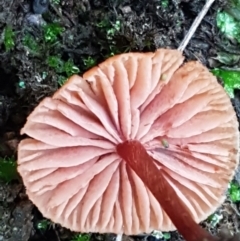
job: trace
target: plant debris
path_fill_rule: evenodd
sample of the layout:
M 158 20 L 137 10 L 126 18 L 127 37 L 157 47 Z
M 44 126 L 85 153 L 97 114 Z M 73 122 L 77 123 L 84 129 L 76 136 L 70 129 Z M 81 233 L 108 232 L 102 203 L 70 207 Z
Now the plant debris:
M 234 90 L 236 89 L 240 89 L 240 70 L 238 71 L 229 70 L 221 69 L 217 69 L 217 68 L 212 70 L 213 74 L 217 76 L 218 77 L 220 77 L 224 84 L 224 88 L 231 98 L 234 98 Z

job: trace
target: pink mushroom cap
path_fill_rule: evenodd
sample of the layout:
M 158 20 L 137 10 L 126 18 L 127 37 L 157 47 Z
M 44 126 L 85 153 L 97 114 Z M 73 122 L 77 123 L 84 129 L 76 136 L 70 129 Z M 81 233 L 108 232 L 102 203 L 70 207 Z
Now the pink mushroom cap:
M 205 219 L 219 207 L 225 198 L 225 192 L 238 164 L 239 135 L 237 118 L 229 98 L 214 76 L 199 62 L 194 61 L 183 64 L 183 54 L 176 50 L 160 49 L 153 53 L 130 53 L 114 56 L 88 71 L 82 77 L 75 75 L 51 97 L 45 98 L 30 115 L 21 133 L 30 136 L 19 143 L 18 151 L 18 170 L 23 179 L 27 194 L 45 217 L 74 231 L 81 232 L 88 232 L 137 234 L 154 230 L 168 231 L 176 229 L 173 223 L 146 185 L 117 152 L 117 146 L 129 140 L 139 141 L 155 161 L 155 165 L 163 170 L 165 178 L 175 191 L 197 223 Z

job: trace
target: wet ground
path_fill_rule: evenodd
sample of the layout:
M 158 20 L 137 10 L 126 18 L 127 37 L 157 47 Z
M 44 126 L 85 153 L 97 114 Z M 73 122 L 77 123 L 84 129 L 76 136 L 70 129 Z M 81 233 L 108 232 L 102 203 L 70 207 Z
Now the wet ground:
M 50 95 L 58 89 L 65 78 L 73 73 L 81 73 L 110 56 L 117 53 L 132 51 L 148 51 L 163 47 L 177 48 L 195 18 L 204 5 L 205 0 L 148 0 L 84 0 L 80 1 L 66 0 L 52 0 L 50 5 L 42 15 L 34 15 L 28 1 L 18 0 L 0 0 L 0 34 L 9 29 L 9 39 L 0 38 L 0 138 L 1 142 L 0 157 L 16 155 L 16 148 L 20 138 L 19 131 L 25 122 L 28 115 L 42 98 Z M 8 184 L 4 182 L 0 183 L 0 241 L 36 241 L 40 240 L 53 241 L 72 241 L 74 234 L 58 225 L 47 223 L 45 228 L 38 227 L 43 218 L 37 210 L 28 200 L 20 179 L 16 179 Z M 212 7 L 184 52 L 187 60 L 197 59 L 210 68 L 222 65 L 215 59 L 219 51 L 239 54 L 236 46 L 233 42 L 226 44 L 226 40 L 218 32 L 215 21 L 217 11 L 225 6 L 226 0 L 218 0 Z M 209 222 L 204 222 L 203 226 L 216 235 L 220 227 L 226 227 L 234 232 L 240 231 L 239 205 L 227 200 L 222 207 L 218 210 L 218 214 L 224 216 L 215 227 Z M 240 93 L 236 92 L 235 99 L 231 99 L 236 109 L 238 117 L 240 117 Z M 91 235 L 91 240 L 113 240 L 112 236 Z M 129 237 L 126 239 L 154 241 L 154 237 Z M 182 241 L 177 232 L 172 232 L 170 241 Z M 10 49 L 6 52 L 6 40 Z M 38 8 L 35 12 L 45 10 Z M 240 173 L 236 178 L 240 181 Z M 43 27 L 46 22 L 48 27 Z M 231 68 L 231 64 L 225 67 Z M 13 40 L 11 44 L 11 35 Z

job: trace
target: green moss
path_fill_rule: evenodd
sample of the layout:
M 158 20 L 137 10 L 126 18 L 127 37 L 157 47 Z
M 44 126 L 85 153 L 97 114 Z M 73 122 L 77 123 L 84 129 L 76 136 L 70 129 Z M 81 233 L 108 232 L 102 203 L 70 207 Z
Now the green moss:
M 38 41 L 31 35 L 30 34 L 26 34 L 23 38 L 23 45 L 26 47 L 31 51 L 37 53 L 39 52 L 40 48 Z
M 240 25 L 239 21 L 238 21 L 232 16 L 229 13 L 225 12 L 218 12 L 216 22 L 217 20 L 217 25 L 220 30 L 227 38 L 232 39 L 236 39 L 240 44 Z
M 213 69 L 212 72 L 214 75 L 220 78 L 221 78 L 224 83 L 224 88 L 228 94 L 231 98 L 234 98 L 234 89 L 240 89 L 240 71 L 225 70 L 216 68 L 217 69 Z
M 112 39 L 113 37 L 116 33 L 116 32 L 120 31 L 121 27 L 121 22 L 118 20 L 114 21 L 116 22 L 111 22 L 107 19 L 103 19 L 102 21 L 97 24 L 97 28 L 98 27 L 101 29 L 105 30 L 106 32 L 107 39 Z
M 96 25 L 106 38 L 107 43 L 108 42 L 107 46 L 102 47 L 102 49 L 106 49 L 107 47 L 107 54 L 104 54 L 104 57 L 107 58 L 119 53 L 121 53 L 121 52 L 116 46 L 116 35 L 120 32 L 121 28 L 121 22 L 122 21 L 118 20 L 112 22 L 108 20 L 110 19 L 105 18 L 97 24 Z
M 169 0 L 162 0 L 161 2 L 161 6 L 164 8 L 168 8 L 169 4 Z
M 227 38 L 237 40 L 240 44 L 240 0 L 230 0 L 226 5 L 224 11 L 218 12 L 216 20 L 217 25 L 220 30 Z
M 240 186 L 232 182 L 229 184 L 229 190 L 228 188 L 229 195 L 232 201 L 235 202 L 239 202 L 240 200 Z
M 84 59 L 83 60 L 84 66 L 85 64 L 86 69 L 88 69 L 96 65 L 96 59 L 94 59 L 94 58 L 90 56 Z
M 14 157 L 6 157 L 4 158 L 0 158 L 0 180 L 7 182 L 7 183 L 12 181 L 18 179 L 17 167 L 17 163 Z
M 60 56 L 49 56 L 47 60 L 47 62 L 49 66 L 50 67 L 54 69 L 57 73 L 61 73 L 64 72 L 64 67 L 63 69 L 64 63 L 64 62 L 61 58 Z
M 46 219 L 44 219 L 40 220 L 37 224 L 37 229 L 44 231 L 46 231 L 51 225 L 52 224 L 50 220 Z
M 78 74 L 80 71 L 78 67 L 74 65 L 74 63 L 72 59 L 66 60 L 68 61 L 63 61 L 60 56 L 49 56 L 47 60 L 47 62 L 48 66 L 52 68 L 56 73 L 60 74 L 58 77 L 58 83 L 61 87 L 64 84 L 68 77 L 72 76 L 74 74 Z
M 64 69 L 65 74 L 66 72 L 67 77 L 69 77 L 74 74 L 76 74 L 80 72 L 80 70 L 76 65 L 75 67 L 74 63 L 72 59 L 67 60 L 69 61 L 64 62 L 64 67 L 63 65 Z
M 76 234 L 76 236 L 75 234 L 71 240 L 72 241 L 90 241 L 90 234 Z
M 9 51 L 13 49 L 15 45 L 15 34 L 11 26 L 6 26 L 4 30 L 4 44 L 6 51 Z
M 64 28 L 59 25 L 61 24 L 55 23 L 50 23 L 43 27 L 44 34 L 44 38 L 46 42 L 48 42 L 53 43 L 57 41 L 59 36 L 63 33 L 64 29 Z

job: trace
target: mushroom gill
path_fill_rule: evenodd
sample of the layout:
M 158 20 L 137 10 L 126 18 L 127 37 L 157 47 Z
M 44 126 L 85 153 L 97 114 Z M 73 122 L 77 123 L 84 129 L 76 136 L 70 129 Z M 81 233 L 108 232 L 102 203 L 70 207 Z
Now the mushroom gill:
M 76 75 L 71 77 L 66 84 L 51 97 L 45 98 L 30 115 L 21 133 L 30 136 L 20 143 L 18 151 L 18 170 L 22 177 L 28 196 L 44 216 L 63 226 L 79 232 L 88 232 L 137 234 L 154 230 L 168 231 L 176 229 L 176 223 L 166 209 L 166 203 L 171 203 L 170 207 L 183 207 L 187 215 L 197 223 L 207 218 L 224 201 L 224 194 L 238 164 L 238 148 L 239 136 L 237 119 L 229 98 L 214 76 L 201 63 L 193 61 L 182 65 L 184 58 L 178 50 L 160 49 L 153 53 L 131 53 L 114 56 L 85 73 L 82 78 Z M 169 189 L 174 194 L 167 194 Z M 138 160 L 144 156 L 144 160 Z

